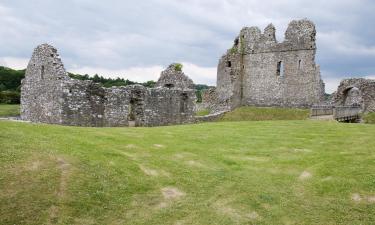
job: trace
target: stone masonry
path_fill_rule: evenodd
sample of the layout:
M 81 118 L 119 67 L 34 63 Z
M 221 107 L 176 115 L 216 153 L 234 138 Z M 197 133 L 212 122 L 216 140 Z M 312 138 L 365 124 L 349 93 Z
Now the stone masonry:
M 263 33 L 258 27 L 244 27 L 240 32 L 239 36 L 234 40 L 234 44 L 219 61 L 217 72 L 217 86 L 215 91 L 211 90 L 203 95 L 203 101 L 215 99 L 215 102 L 209 104 L 212 111 L 231 110 L 242 105 L 257 106 L 302 107 L 309 107 L 324 100 L 324 84 L 321 79 L 319 66 L 315 64 L 316 44 L 315 40 L 316 34 L 315 26 L 311 21 L 304 19 L 305 20 L 292 21 L 287 28 L 284 41 L 280 43 L 277 42 L 275 34 L 275 27 L 271 24 L 266 27 Z
M 194 108 L 196 99 L 192 81 L 180 71 L 175 71 L 173 65 L 163 72 L 156 88 L 146 88 L 140 85 L 135 85 L 120 87 L 105 88 L 98 84 L 91 81 L 83 81 L 71 79 L 67 74 L 55 48 L 47 44 L 42 44 L 35 49 L 26 71 L 25 78 L 22 82 L 21 95 L 21 118 L 28 121 L 58 124 L 84 126 L 126 126 L 130 125 L 141 126 L 152 126 L 187 123 L 194 122 Z M 162 85 L 166 80 L 169 85 Z
M 162 72 L 160 77 L 156 84 L 156 87 L 179 88 L 180 89 L 195 89 L 194 84 L 192 80 L 181 71 L 180 72 L 181 68 L 178 68 L 179 64 L 175 63 L 170 65 L 167 69 Z
M 354 78 L 350 79 L 346 79 L 342 80 L 338 88 L 333 97 L 333 101 L 335 106 L 346 106 L 357 105 L 361 106 L 362 112 L 375 112 L 375 80 L 360 78 Z

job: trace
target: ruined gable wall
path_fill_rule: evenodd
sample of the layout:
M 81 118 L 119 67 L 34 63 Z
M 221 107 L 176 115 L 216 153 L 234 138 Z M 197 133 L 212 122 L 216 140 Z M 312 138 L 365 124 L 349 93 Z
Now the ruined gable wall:
M 21 92 L 21 119 L 35 122 L 56 123 L 61 123 L 62 120 L 61 115 L 63 98 L 62 94 L 63 82 L 69 78 L 66 74 L 64 67 L 57 53 L 56 49 L 49 45 L 45 44 L 39 46 L 35 49 L 27 67 L 25 77 L 22 81 Z
M 171 88 L 188 89 L 195 89 L 194 84 L 192 80 L 181 71 L 179 71 L 175 68 L 179 65 L 175 63 L 170 65 L 169 65 L 167 69 L 161 72 L 161 73 L 160 77 L 156 83 L 155 87 L 167 87 Z

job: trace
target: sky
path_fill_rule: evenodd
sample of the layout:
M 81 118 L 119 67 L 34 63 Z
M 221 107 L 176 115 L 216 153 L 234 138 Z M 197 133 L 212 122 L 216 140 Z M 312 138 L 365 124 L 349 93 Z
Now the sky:
M 375 0 L 369 0 L 242 0 L 150 0 L 146 1 L 112 0 L 99 1 L 79 0 L 0 0 L 0 65 L 22 70 L 26 67 L 34 48 L 39 44 L 48 43 L 57 48 L 68 72 L 93 75 L 97 73 L 106 77 L 120 77 L 136 81 L 157 80 L 161 71 L 174 61 L 184 63 L 184 71 L 196 83 L 215 85 L 217 64 L 219 59 L 232 45 L 241 28 L 245 26 L 258 26 L 263 30 L 269 23 L 273 23 L 277 30 L 277 38 L 279 42 L 283 41 L 286 28 L 291 20 L 307 18 L 316 23 L 317 35 L 317 53 L 316 60 L 320 67 L 323 80 L 326 84 L 326 92 L 331 93 L 336 89 L 341 79 L 352 77 L 375 78 L 375 13 Z

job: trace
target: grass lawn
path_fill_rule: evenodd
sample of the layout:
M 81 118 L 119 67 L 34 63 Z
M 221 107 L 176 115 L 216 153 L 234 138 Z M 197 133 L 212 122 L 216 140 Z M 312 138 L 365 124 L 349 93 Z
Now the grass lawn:
M 196 112 L 196 116 L 205 116 L 210 114 L 210 110 L 206 109 L 204 109 Z
M 303 120 L 308 119 L 310 114 L 310 110 L 308 109 L 281 108 L 267 107 L 248 107 L 244 106 L 246 107 L 241 107 L 234 110 L 225 114 L 220 120 L 223 121 L 253 121 L 274 120 Z
M 0 117 L 7 117 L 12 116 L 10 117 L 19 116 L 20 114 L 20 107 L 19 105 L 7 104 L 0 104 Z
M 375 224 L 375 126 L 363 124 L 347 124 L 305 120 L 301 121 L 277 121 L 206 123 L 191 125 L 148 128 L 87 128 L 0 121 L 0 224 L 198 224 L 359 224 Z

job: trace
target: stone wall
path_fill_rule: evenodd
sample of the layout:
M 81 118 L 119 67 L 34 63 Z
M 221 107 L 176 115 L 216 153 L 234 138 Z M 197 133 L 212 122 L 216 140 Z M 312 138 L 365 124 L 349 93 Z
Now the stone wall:
M 316 33 L 315 26 L 311 21 L 305 20 L 298 20 L 290 23 L 285 34 L 285 42 L 278 43 L 275 36 L 275 27 L 271 24 L 266 27 L 263 33 L 258 27 L 246 27 L 242 29 L 239 35 L 235 40 L 233 46 L 219 61 L 217 72 L 217 84 L 216 93 L 220 106 L 226 101 L 230 110 L 242 105 L 267 106 L 294 107 L 309 107 L 324 101 L 324 84 L 321 79 L 319 66 L 315 62 L 316 46 L 315 39 Z
M 335 106 L 341 106 L 360 105 L 362 109 L 362 112 L 375 112 L 375 80 L 360 78 L 354 78 L 350 79 L 345 79 L 341 81 L 339 86 L 333 97 L 333 101 Z
M 127 126 L 131 123 L 137 126 L 152 126 L 187 123 L 194 122 L 194 106 L 196 99 L 194 90 L 190 89 L 192 81 L 180 71 L 170 70 L 171 66 L 162 73 L 162 77 L 179 77 L 184 79 L 168 80 L 173 86 L 165 87 L 161 85 L 156 88 L 146 88 L 140 85 L 134 85 L 123 87 L 104 88 L 99 84 L 89 81 L 74 80 L 69 78 L 59 57 L 56 49 L 44 43 L 36 48 L 26 70 L 25 78 L 22 82 L 21 95 L 21 118 L 28 121 L 58 124 L 84 126 Z
M 195 89 L 194 84 L 192 80 L 182 72 L 182 68 L 178 67 L 183 65 L 175 63 L 170 65 L 169 66 L 169 67 L 161 73 L 161 75 L 155 86 L 158 87 L 176 88 L 183 89 Z

